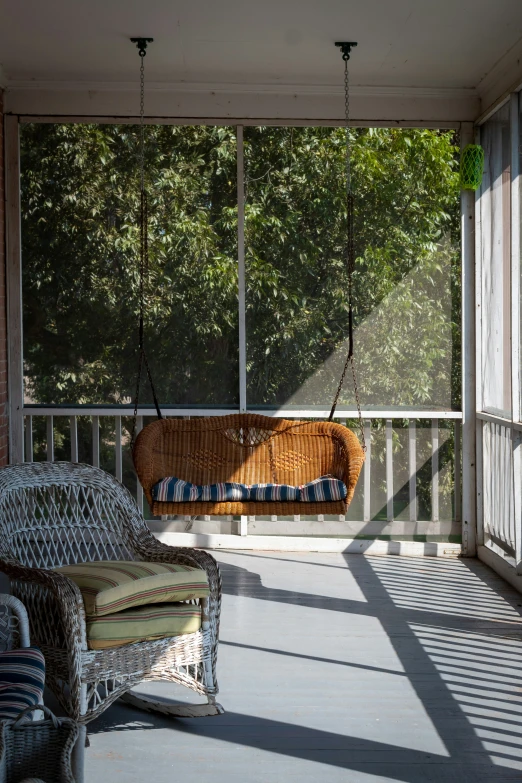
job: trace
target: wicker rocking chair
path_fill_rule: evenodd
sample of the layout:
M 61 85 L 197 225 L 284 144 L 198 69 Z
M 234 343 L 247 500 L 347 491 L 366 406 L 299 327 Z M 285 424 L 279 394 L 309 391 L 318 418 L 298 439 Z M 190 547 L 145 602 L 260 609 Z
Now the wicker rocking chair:
M 24 602 L 28 612 L 33 643 L 41 648 L 46 660 L 46 681 L 68 716 L 83 724 L 96 718 L 119 697 L 126 697 L 135 706 L 172 715 L 192 717 L 222 713 L 214 698 L 217 693 L 216 663 L 221 592 L 220 574 L 215 560 L 206 552 L 164 545 L 153 537 L 129 492 L 114 477 L 86 464 L 63 463 L 26 463 L 0 469 L 0 569 L 11 578 L 13 593 Z M 194 633 L 100 650 L 88 650 L 84 606 L 80 590 L 69 578 L 52 570 L 60 566 L 97 560 L 132 560 L 178 563 L 205 569 L 209 580 L 211 597 L 201 600 L 202 628 Z M 148 680 L 162 680 L 182 684 L 207 698 L 208 703 L 200 705 L 171 705 L 128 693 L 135 685 Z

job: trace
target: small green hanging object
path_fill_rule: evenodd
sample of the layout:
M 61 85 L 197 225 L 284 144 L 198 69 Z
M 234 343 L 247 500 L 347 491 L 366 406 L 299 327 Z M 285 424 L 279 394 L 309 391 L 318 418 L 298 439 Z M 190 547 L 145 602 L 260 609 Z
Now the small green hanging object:
M 484 150 L 480 145 L 472 144 L 468 144 L 462 151 L 460 167 L 460 184 L 462 189 L 475 191 L 481 186 L 484 166 Z

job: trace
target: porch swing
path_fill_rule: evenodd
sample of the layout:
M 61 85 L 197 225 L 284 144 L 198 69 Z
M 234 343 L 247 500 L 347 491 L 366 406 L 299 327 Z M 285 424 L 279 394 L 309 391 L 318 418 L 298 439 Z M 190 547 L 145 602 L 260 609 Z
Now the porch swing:
M 354 201 L 351 184 L 351 154 L 349 128 L 349 93 L 348 62 L 354 42 L 335 43 L 341 48 L 344 66 L 346 145 L 347 246 L 349 320 L 349 349 L 327 422 L 294 421 L 249 413 L 181 420 L 163 417 L 157 398 L 144 344 L 145 284 L 148 271 L 147 198 L 145 186 L 144 125 L 144 59 L 150 38 L 130 39 L 137 44 L 140 59 L 140 223 L 139 306 L 139 355 L 132 434 L 134 466 L 153 514 L 224 515 L 344 514 L 351 502 L 364 459 L 365 443 L 354 363 L 352 282 L 355 258 L 353 217 Z M 353 378 L 362 445 L 352 431 L 332 421 L 349 367 Z M 144 365 L 151 389 L 158 420 L 146 426 L 134 439 L 142 374 Z

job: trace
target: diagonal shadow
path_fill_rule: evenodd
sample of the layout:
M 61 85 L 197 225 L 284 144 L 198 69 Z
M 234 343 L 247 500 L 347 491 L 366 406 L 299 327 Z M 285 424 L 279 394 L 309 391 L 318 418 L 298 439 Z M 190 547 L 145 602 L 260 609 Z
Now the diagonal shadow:
M 439 467 L 439 472 L 452 461 L 452 453 L 450 447 L 450 438 L 435 451 L 434 455 L 428 458 L 422 465 L 418 467 L 415 473 L 415 481 L 417 486 L 427 468 L 431 467 L 433 456 L 437 458 Z M 396 505 L 402 501 L 405 495 L 409 497 L 409 478 L 403 485 L 394 492 L 392 502 L 394 511 Z M 380 514 L 387 515 L 387 502 L 380 509 L 373 514 L 372 520 L 377 520 Z M 362 530 L 359 535 L 363 534 L 365 530 Z
M 478 618 L 460 616 L 458 607 L 452 615 L 424 608 L 397 607 L 386 585 L 387 574 L 393 573 L 393 558 L 358 558 L 354 576 L 366 602 L 323 596 L 264 586 L 259 574 L 228 563 L 222 563 L 224 593 L 232 595 L 375 618 L 381 625 L 404 671 L 397 671 L 355 664 L 359 668 L 379 671 L 409 681 L 446 750 L 448 755 L 401 747 L 396 745 L 229 711 L 218 718 L 202 718 L 197 721 L 172 720 L 158 715 L 148 716 L 145 726 L 142 713 L 127 706 L 114 707 L 89 727 L 90 733 L 167 727 L 187 736 L 193 735 L 200 741 L 205 737 L 255 749 L 266 750 L 291 758 L 311 761 L 353 772 L 360 772 L 406 783 L 442 782 L 489 783 L 494 780 L 520 780 L 520 771 L 508 767 L 520 762 L 521 751 L 513 737 L 519 727 L 516 716 L 502 700 L 503 690 L 511 694 L 522 687 L 522 678 L 509 673 L 507 685 L 501 682 L 507 676 L 475 671 L 473 659 L 463 657 L 461 664 L 447 667 L 451 670 L 443 674 L 423 645 L 422 636 L 428 636 L 428 647 L 437 635 L 458 648 L 458 641 L 469 633 L 476 642 L 485 637 L 493 651 L 502 654 L 502 647 L 495 649 L 495 643 L 520 637 L 522 629 L 518 614 L 503 619 L 494 633 Z M 461 686 L 495 701 L 475 705 L 469 697 L 457 698 Z M 494 736 L 494 763 L 478 732 Z M 299 657 L 352 667 L 350 662 L 297 654 Z M 296 657 L 293 653 L 265 647 L 269 654 Z M 426 600 L 441 600 L 433 597 L 431 584 L 426 590 Z M 254 645 L 231 643 L 235 647 L 257 649 Z M 346 694 L 346 709 L 350 710 L 350 690 Z M 396 577 L 393 589 L 400 588 L 400 579 Z M 350 556 L 346 556 L 347 567 L 350 571 Z M 379 560 L 383 573 L 379 574 Z

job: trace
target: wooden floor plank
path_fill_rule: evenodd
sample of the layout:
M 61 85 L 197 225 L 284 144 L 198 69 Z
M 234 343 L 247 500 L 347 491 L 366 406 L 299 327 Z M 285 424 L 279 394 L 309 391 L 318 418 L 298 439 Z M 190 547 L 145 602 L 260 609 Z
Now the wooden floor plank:
M 208 783 L 260 782 L 382 783 L 388 781 L 458 783 L 481 783 L 522 779 L 522 597 L 479 561 L 322 554 L 218 552 L 225 586 L 219 658 L 220 700 L 226 711 L 222 717 L 178 720 L 147 714 L 118 703 L 89 727 L 91 747 L 87 752 L 87 783 L 186 780 Z M 143 686 L 140 691 L 194 702 L 192 694 L 159 682 Z

